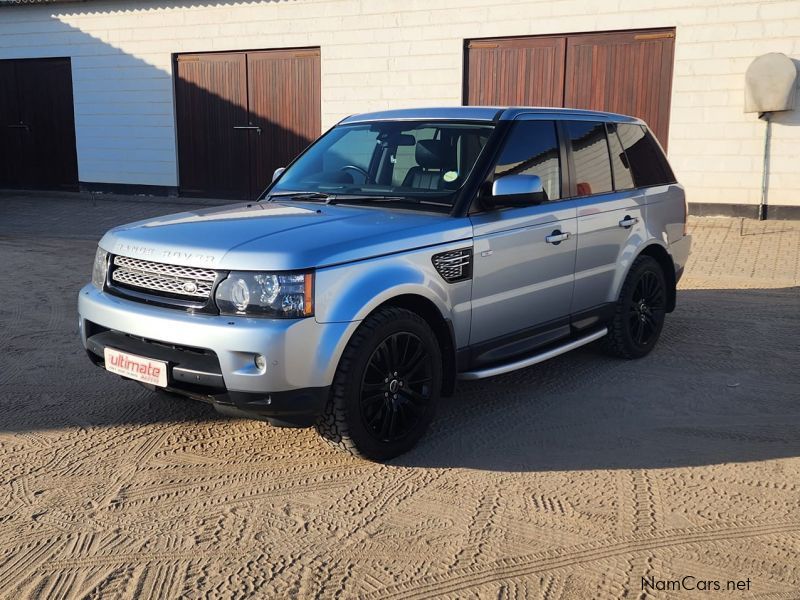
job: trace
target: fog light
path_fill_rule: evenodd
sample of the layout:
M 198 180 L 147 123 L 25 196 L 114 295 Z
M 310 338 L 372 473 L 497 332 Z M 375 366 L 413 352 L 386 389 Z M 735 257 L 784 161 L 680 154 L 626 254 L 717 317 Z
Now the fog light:
M 254 360 L 255 365 L 259 370 L 263 370 L 262 371 L 266 369 L 266 357 L 262 355 L 258 354 L 256 354 Z

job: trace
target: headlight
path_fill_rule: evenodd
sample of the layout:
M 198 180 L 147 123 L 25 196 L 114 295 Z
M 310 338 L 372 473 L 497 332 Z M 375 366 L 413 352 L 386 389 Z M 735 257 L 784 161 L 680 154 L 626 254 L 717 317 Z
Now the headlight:
M 222 314 L 250 315 L 278 318 L 290 318 L 307 317 L 313 315 L 313 273 L 295 273 L 291 274 L 277 273 L 231 272 L 227 278 L 218 285 L 215 296 L 217 306 Z
M 93 266 L 92 277 L 92 282 L 94 286 L 101 290 L 103 289 L 106 278 L 108 267 L 108 253 L 99 247 L 98 246 L 96 253 Z

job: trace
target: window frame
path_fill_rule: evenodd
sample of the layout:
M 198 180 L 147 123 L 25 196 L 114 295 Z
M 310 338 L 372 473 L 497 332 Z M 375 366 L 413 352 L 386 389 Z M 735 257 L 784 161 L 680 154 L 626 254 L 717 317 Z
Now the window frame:
M 530 118 L 516 118 L 510 122 L 508 130 L 500 142 L 498 151 L 491 164 L 489 182 L 492 183 L 496 180 L 495 173 L 498 163 L 508 142 L 513 134 L 515 126 L 525 122 L 550 122 L 553 126 L 558 150 L 559 166 L 559 198 L 553 200 L 549 199 L 541 204 L 547 204 L 559 202 L 565 199 L 565 192 L 567 184 L 565 159 L 566 159 L 565 149 L 559 126 L 559 120 L 553 117 L 536 119 Z

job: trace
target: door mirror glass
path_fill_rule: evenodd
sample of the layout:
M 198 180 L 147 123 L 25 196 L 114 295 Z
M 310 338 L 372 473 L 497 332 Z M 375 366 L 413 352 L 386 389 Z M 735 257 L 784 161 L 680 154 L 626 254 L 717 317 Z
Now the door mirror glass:
M 522 206 L 539 203 L 546 200 L 546 195 L 543 188 L 541 178 L 537 175 L 512 174 L 501 177 L 495 180 L 492 186 L 490 202 L 493 206 Z
M 273 173 L 272 180 L 273 182 L 277 180 L 285 170 L 285 167 L 278 167 Z

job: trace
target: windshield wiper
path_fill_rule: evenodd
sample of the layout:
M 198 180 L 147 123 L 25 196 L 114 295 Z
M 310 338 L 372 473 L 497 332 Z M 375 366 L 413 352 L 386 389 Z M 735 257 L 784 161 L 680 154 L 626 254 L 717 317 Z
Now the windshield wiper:
M 449 202 L 439 202 L 416 197 L 400 196 L 381 196 L 359 195 L 334 195 L 326 201 L 327 204 L 367 202 L 403 202 L 411 204 L 439 206 L 442 207 L 453 207 Z
M 402 196 L 363 195 L 359 194 L 338 194 L 330 197 L 325 203 L 330 204 L 364 202 L 396 202 L 400 201 L 414 203 L 418 203 L 418 200 Z
M 331 196 L 327 194 L 319 192 L 286 192 L 284 193 L 270 194 L 268 199 L 279 198 L 290 198 L 294 200 L 328 200 Z

